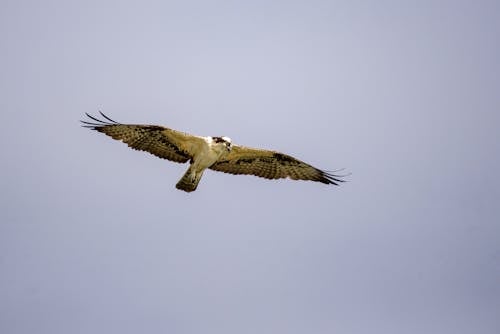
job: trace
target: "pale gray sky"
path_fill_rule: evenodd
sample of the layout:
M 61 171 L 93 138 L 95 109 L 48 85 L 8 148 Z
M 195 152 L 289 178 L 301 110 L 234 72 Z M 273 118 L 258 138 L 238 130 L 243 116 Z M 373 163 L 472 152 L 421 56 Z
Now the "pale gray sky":
M 0 213 L 0 333 L 173 333 L 177 334 L 376 333 L 500 333 L 500 285 L 500 2 L 494 1 L 1 1 L 0 6 L 0 91 L 2 167 Z M 161 160 L 78 126 L 85 112 L 96 114 L 99 109 L 120 122 L 160 124 L 199 135 L 228 135 L 238 144 L 280 150 L 328 171 L 344 167 L 352 173 L 348 183 L 336 188 L 310 182 L 274 181 L 207 171 L 197 191 L 188 195 L 173 187 L 188 166 Z

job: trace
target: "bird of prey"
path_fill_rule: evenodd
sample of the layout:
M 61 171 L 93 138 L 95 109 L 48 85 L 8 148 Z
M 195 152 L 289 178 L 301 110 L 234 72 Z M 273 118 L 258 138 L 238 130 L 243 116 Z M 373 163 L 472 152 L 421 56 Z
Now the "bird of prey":
M 149 152 L 157 157 L 180 163 L 190 162 L 189 168 L 176 185 L 176 188 L 188 192 L 195 191 L 204 172 L 207 168 L 225 173 L 254 175 L 268 179 L 274 179 L 289 178 L 293 180 L 307 180 L 336 185 L 343 181 L 342 176 L 323 171 L 293 157 L 279 152 L 234 145 L 229 137 L 221 136 L 214 137 L 210 136 L 205 137 L 192 135 L 161 126 L 153 125 L 121 124 L 100 113 L 104 119 L 99 119 L 86 113 L 88 120 L 82 122 L 84 127 L 106 134 L 116 140 L 120 140 L 133 149 Z

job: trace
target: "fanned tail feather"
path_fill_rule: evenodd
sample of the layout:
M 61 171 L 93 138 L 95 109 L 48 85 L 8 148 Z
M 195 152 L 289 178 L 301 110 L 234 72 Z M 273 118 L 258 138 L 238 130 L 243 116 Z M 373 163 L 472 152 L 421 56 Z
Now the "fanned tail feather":
M 176 188 L 183 191 L 190 192 L 195 191 L 197 187 L 203 173 L 203 170 L 202 172 L 194 173 L 194 176 L 192 171 L 191 167 L 190 167 L 176 185 Z

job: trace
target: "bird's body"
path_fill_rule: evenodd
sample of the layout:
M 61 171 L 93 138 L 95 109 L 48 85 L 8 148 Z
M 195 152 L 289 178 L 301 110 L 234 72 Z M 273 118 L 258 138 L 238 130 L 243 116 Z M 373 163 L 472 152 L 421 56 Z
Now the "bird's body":
M 196 145 L 193 151 L 193 156 L 191 165 L 176 186 L 177 188 L 188 192 L 195 190 L 205 170 L 210 167 L 219 160 L 227 156 L 230 151 L 231 140 L 227 138 L 221 141 L 214 140 L 214 137 L 201 137 L 203 140 Z
M 231 138 L 225 137 L 206 137 L 196 136 L 157 125 L 144 125 L 122 124 L 118 123 L 101 113 L 105 120 L 101 120 L 88 114 L 87 115 L 93 122 L 83 121 L 84 126 L 106 134 L 114 139 L 122 141 L 132 148 L 138 150 L 146 151 L 161 158 L 180 163 L 190 162 L 189 168 L 176 185 L 178 189 L 190 192 L 195 190 L 206 168 L 232 174 L 248 174 L 270 179 L 289 178 L 296 180 L 308 180 L 337 185 L 341 181 L 340 176 L 327 173 L 288 155 L 274 151 L 251 148 L 232 144 Z

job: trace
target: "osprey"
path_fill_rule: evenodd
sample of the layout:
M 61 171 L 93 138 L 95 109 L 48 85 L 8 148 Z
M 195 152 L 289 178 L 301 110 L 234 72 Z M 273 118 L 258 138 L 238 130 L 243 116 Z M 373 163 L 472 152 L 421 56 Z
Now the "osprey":
M 340 176 L 323 171 L 293 157 L 279 152 L 233 145 L 231 139 L 225 136 L 217 137 L 204 137 L 192 135 L 157 125 L 146 125 L 124 124 L 116 122 L 100 112 L 104 120 L 85 114 L 93 121 L 81 121 L 84 127 L 101 132 L 115 139 L 123 142 L 133 149 L 149 152 L 157 157 L 180 163 L 190 162 L 190 166 L 184 175 L 176 185 L 176 188 L 188 192 L 195 191 L 204 172 L 207 168 L 217 171 L 233 174 L 246 174 L 271 179 L 289 178 L 295 180 L 307 180 L 336 185 L 341 182 Z

